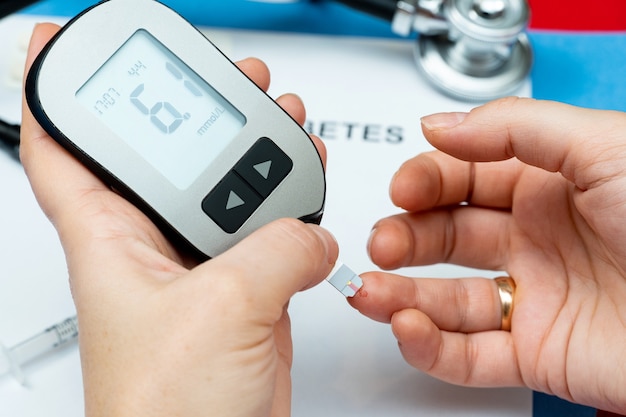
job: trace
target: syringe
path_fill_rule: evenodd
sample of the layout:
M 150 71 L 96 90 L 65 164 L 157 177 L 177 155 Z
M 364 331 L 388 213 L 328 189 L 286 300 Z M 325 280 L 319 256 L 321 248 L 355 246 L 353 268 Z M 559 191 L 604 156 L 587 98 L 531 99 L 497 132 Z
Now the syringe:
M 42 332 L 10 348 L 6 347 L 0 342 L 0 377 L 10 372 L 23 386 L 25 383 L 25 377 L 22 371 L 22 366 L 61 347 L 70 343 L 78 338 L 78 324 L 76 316 L 72 316 L 55 325 L 49 327 Z M 327 279 L 331 284 L 346 296 L 353 297 L 363 284 L 360 277 L 344 264 L 338 263 Z
M 25 384 L 25 378 L 22 370 L 22 366 L 29 362 L 77 339 L 78 335 L 78 325 L 76 315 L 65 320 L 46 329 L 42 332 L 10 348 L 6 347 L 0 343 L 0 376 L 10 373 L 23 385 Z

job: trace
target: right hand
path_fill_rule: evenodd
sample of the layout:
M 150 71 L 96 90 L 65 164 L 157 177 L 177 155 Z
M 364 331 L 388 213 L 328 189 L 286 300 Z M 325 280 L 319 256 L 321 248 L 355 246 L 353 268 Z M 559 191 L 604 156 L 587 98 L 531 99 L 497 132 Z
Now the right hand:
M 368 247 L 373 262 L 385 269 L 445 262 L 483 269 L 507 271 L 517 284 L 511 332 L 500 331 L 500 301 L 494 280 L 484 278 L 464 279 L 411 279 L 381 272 L 363 275 L 364 288 L 350 302 L 365 315 L 391 324 L 404 358 L 416 368 L 450 383 L 473 386 L 524 386 L 572 401 L 626 414 L 626 198 L 626 113 L 576 108 L 559 103 L 511 98 L 481 106 L 468 113 L 440 114 L 423 118 L 423 134 L 439 150 L 416 156 L 401 167 L 391 183 L 391 198 L 407 212 L 377 222 Z

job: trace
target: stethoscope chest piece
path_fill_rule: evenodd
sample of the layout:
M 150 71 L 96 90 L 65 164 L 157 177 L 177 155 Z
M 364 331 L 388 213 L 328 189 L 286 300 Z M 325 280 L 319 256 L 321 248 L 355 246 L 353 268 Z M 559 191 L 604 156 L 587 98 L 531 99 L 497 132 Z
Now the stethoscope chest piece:
M 448 24 L 448 30 L 444 33 L 429 34 L 422 31 L 417 40 L 415 48 L 415 60 L 423 75 L 436 87 L 448 95 L 465 100 L 484 101 L 515 93 L 526 79 L 532 66 L 532 49 L 527 37 L 523 32 L 529 19 L 528 6 L 524 0 L 451 0 L 442 2 L 438 11 Z

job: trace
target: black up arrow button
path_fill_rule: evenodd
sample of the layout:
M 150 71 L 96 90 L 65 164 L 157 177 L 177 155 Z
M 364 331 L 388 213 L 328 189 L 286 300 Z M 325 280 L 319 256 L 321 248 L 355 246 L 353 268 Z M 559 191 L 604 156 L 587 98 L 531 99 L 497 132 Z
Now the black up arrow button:
M 273 141 L 268 138 L 262 138 L 257 141 L 235 166 L 234 170 L 260 194 L 263 198 L 267 198 L 278 185 L 283 181 L 293 168 L 293 162 Z

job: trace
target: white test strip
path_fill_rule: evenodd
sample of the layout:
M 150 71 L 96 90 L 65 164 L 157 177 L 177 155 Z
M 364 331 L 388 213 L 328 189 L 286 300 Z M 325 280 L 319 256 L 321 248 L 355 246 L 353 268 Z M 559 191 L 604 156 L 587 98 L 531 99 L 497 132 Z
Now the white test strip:
M 348 297 L 353 297 L 359 290 L 362 287 L 363 283 L 359 275 L 358 275 L 343 263 L 337 263 L 331 272 L 331 274 L 325 279 L 343 294 Z

